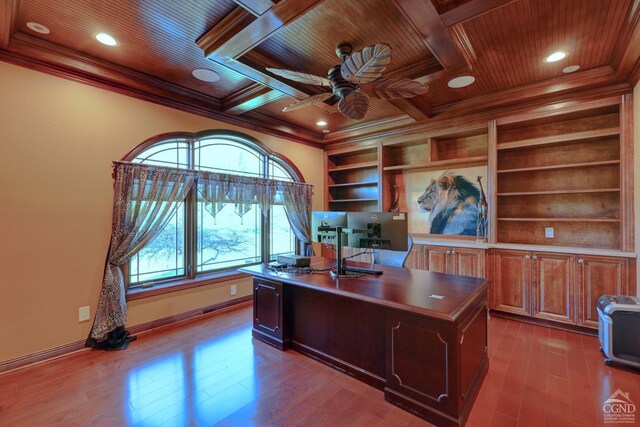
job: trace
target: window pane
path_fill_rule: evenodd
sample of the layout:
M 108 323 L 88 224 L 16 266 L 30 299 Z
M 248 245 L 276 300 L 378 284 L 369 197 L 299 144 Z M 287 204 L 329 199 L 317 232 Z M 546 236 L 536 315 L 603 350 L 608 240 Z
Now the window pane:
M 142 152 L 132 162 L 163 166 L 168 166 L 180 168 L 188 168 L 188 142 L 177 140 L 171 140 L 166 142 L 155 144 Z
M 269 160 L 269 178 L 278 180 L 283 181 L 294 181 L 289 173 L 280 165 L 272 160 Z
M 262 176 L 262 168 L 263 156 L 245 145 L 233 141 L 212 139 L 195 142 L 195 168 L 201 170 L 207 170 L 238 175 L 249 176 Z
M 270 250 L 270 256 L 271 260 L 275 260 L 278 255 L 291 254 L 295 254 L 296 244 L 295 236 L 286 216 L 285 208 L 281 205 L 275 205 L 270 209 L 271 218 L 270 229 L 271 227 Z
M 129 267 L 130 284 L 134 285 L 138 283 L 151 281 L 185 275 L 184 244 L 184 205 L 181 203 L 163 231 L 151 241 L 130 260 Z
M 241 217 L 236 214 L 234 203 L 226 204 L 216 215 L 215 220 L 204 207 L 204 203 L 199 202 L 197 208 L 197 272 L 201 272 L 234 267 L 260 262 L 262 257 L 261 242 L 261 219 L 262 215 L 259 208 L 255 206 Z

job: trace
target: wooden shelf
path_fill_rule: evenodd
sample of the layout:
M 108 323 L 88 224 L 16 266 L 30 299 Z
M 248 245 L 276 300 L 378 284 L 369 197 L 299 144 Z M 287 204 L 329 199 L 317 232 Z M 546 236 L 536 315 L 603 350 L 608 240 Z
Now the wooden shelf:
M 498 221 L 522 221 L 531 222 L 535 221 L 544 222 L 610 222 L 614 223 L 616 222 L 620 222 L 620 219 L 610 218 L 522 218 L 497 218 Z
M 377 167 L 379 162 L 375 161 L 371 161 L 369 162 L 365 162 L 352 164 L 341 166 L 335 167 L 331 169 L 328 170 L 328 172 L 337 172 L 358 169 Z
M 592 189 L 570 190 L 560 190 L 544 191 L 522 192 L 501 193 L 497 193 L 497 196 L 512 196 L 535 195 L 558 194 L 569 194 L 592 193 L 615 192 L 619 192 L 621 188 L 605 188 L 603 189 Z
M 616 136 L 620 134 L 620 130 L 618 126 L 613 128 L 609 128 L 577 132 L 551 136 L 540 137 L 509 142 L 498 144 L 497 149 L 502 150 L 526 147 L 530 146 L 550 144 L 573 141 L 606 137 L 609 136 Z
M 345 199 L 329 200 L 329 203 L 338 203 L 357 202 L 376 202 L 379 200 L 376 198 L 362 198 L 360 199 Z
M 327 186 L 330 188 L 342 187 L 361 186 L 367 186 L 376 185 L 379 183 L 376 181 L 362 181 L 358 182 L 354 182 L 335 184 L 331 184 Z
M 415 164 L 408 164 L 389 166 L 383 168 L 384 171 L 402 171 L 418 169 L 438 169 L 451 166 L 468 166 L 487 162 L 488 156 L 476 156 L 474 157 L 437 161 L 417 163 Z
M 530 171 L 547 170 L 561 169 L 572 168 L 580 168 L 598 166 L 607 165 L 611 165 L 620 164 L 620 160 L 610 160 L 606 161 L 589 162 L 577 163 L 561 164 L 555 165 L 541 166 L 521 168 L 513 169 L 509 169 L 497 170 L 497 173 L 513 173 Z

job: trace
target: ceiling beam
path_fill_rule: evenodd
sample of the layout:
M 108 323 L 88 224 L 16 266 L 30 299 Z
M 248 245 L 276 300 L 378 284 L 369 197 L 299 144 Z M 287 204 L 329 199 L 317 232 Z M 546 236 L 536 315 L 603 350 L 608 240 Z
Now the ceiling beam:
M 415 104 L 412 99 L 400 98 L 398 99 L 392 99 L 387 101 L 399 109 L 412 118 L 418 121 L 429 118 L 431 114 L 431 107 L 425 103 Z
M 280 92 L 258 83 L 255 83 L 227 97 L 222 100 L 222 111 L 229 114 L 238 115 L 254 109 L 283 97 L 285 95 Z
M 445 69 L 458 68 L 465 65 L 469 67 L 472 65 L 466 63 L 465 58 L 459 51 L 441 19 L 431 1 L 427 0 L 394 0 L 394 4 L 417 34 L 420 34 L 427 46 Z
M 254 15 L 255 16 L 260 16 L 265 13 L 276 4 L 270 0 L 232 0 L 237 4 Z
M 224 19 L 210 30 L 199 38 L 196 43 L 204 52 L 206 57 L 219 64 L 254 81 L 279 91 L 286 95 L 301 99 L 309 95 L 308 90 L 302 90 L 290 84 L 281 81 L 263 71 L 263 67 L 259 68 L 248 61 L 240 61 L 240 57 L 246 54 L 252 54 L 251 50 L 268 38 L 274 35 L 277 31 L 318 5 L 325 0 L 286 0 L 275 5 L 247 25 L 242 27 L 236 23 L 247 19 L 248 14 L 244 9 L 238 8 L 231 12 L 234 16 Z M 244 13 L 237 10 L 241 9 Z
M 490 11 L 514 2 L 516 0 L 471 0 L 444 13 L 440 17 L 447 28 L 464 22 L 479 16 Z
M 205 51 L 205 56 L 218 49 L 238 34 L 245 27 L 255 20 L 254 15 L 242 7 L 237 7 L 211 29 L 199 38 L 195 43 Z
M 0 49 L 6 49 L 9 45 L 12 34 L 13 36 L 14 27 L 19 9 L 20 0 L 0 0 Z
M 277 4 L 271 8 L 265 13 L 243 28 L 238 31 L 223 44 L 216 47 L 211 46 L 206 42 L 208 35 L 211 31 L 217 31 L 215 27 L 196 41 L 196 44 L 204 50 L 206 56 L 215 61 L 222 63 L 230 59 L 236 59 L 257 46 L 276 33 L 277 31 L 315 7 L 322 3 L 325 0 L 288 0 Z

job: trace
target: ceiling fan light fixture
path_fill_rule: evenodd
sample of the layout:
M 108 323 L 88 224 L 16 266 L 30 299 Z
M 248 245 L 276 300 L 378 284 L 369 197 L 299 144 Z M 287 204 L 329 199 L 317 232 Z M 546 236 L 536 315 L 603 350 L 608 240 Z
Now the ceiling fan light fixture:
M 215 82 L 220 80 L 220 75 L 216 72 L 212 70 L 208 69 L 194 69 L 191 74 L 197 79 L 206 82 Z
M 474 76 L 467 75 L 465 76 L 460 76 L 452 79 L 446 84 L 451 88 L 462 88 L 470 85 L 474 83 L 475 81 L 476 80 Z
M 550 63 L 559 61 L 563 59 L 567 56 L 567 53 L 562 51 L 556 51 L 551 54 L 545 58 L 545 62 Z
M 26 25 L 29 29 L 37 33 L 41 34 L 46 35 L 50 33 L 50 29 L 47 27 L 41 24 L 34 22 L 27 22 Z
M 319 126 L 326 126 L 328 123 L 327 122 L 323 120 L 320 120 L 316 122 L 316 125 Z
M 105 45 L 110 46 L 117 46 L 118 44 L 117 40 L 112 36 L 106 33 L 101 32 L 95 35 L 96 40 Z
M 578 65 L 573 65 L 571 66 L 566 67 L 561 71 L 564 73 L 571 73 L 576 71 L 580 69 L 580 66 Z

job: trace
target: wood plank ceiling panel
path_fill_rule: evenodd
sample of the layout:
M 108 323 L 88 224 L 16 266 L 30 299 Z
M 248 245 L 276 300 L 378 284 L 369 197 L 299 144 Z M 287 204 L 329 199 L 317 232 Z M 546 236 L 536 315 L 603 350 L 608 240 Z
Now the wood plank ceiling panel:
M 259 53 L 280 63 L 281 67 L 325 76 L 329 68 L 340 63 L 335 53 L 336 45 L 344 41 L 350 42 L 356 50 L 381 42 L 388 43 L 392 48 L 392 61 L 385 71 L 390 72 L 427 59 L 433 56 L 417 34 L 411 28 L 390 0 L 327 0 L 321 5 L 281 30 L 278 34 L 263 43 L 256 49 Z
M 232 0 L 220 0 L 213 2 L 205 0 L 176 1 L 170 0 L 156 0 L 152 2 L 135 2 L 127 0 L 115 0 L 108 2 L 90 2 L 82 0 L 66 0 L 63 8 L 57 1 L 22 0 L 16 29 L 50 42 L 55 43 L 93 57 L 108 61 L 217 98 L 223 98 L 253 83 L 237 74 L 206 60 L 194 41 L 237 6 Z M 196 68 L 206 68 L 215 70 L 222 78 L 216 83 L 201 82 L 193 77 L 190 72 Z M 115 49 L 101 45 L 92 36 L 99 32 L 108 32 L 120 42 Z M 26 23 L 30 21 L 35 21 L 48 27 L 52 32 L 48 35 L 41 35 L 26 29 Z
M 493 10 L 461 24 L 478 56 L 471 72 L 477 79 L 474 85 L 461 89 L 448 88 L 445 81 L 431 82 L 429 92 L 422 97 L 433 106 L 449 104 L 460 100 L 562 76 L 564 68 L 570 65 L 579 65 L 582 72 L 609 64 L 615 43 L 622 28 L 624 18 L 632 0 L 519 0 Z M 544 63 L 544 57 L 557 50 L 568 52 L 567 58 L 555 63 Z

